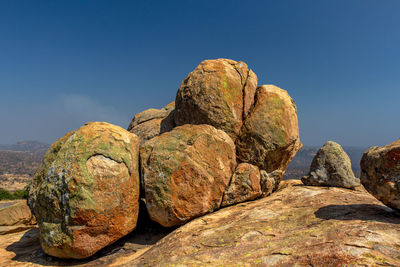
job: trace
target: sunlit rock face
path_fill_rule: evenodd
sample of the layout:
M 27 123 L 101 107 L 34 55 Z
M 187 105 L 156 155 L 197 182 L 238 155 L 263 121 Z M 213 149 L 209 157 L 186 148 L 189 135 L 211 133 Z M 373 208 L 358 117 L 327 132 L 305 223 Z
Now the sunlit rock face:
M 163 134 L 148 141 L 141 147 L 140 152 L 141 169 L 148 213 L 150 218 L 167 227 L 179 225 L 184 223 L 191 219 L 213 211 L 220 207 L 224 191 L 228 185 L 236 165 L 235 146 L 230 137 L 224 132 L 209 125 L 184 125 L 175 128 L 171 131 Z
M 225 131 L 234 141 L 238 135 L 244 119 L 248 113 L 254 100 L 254 96 L 257 85 L 257 77 L 254 72 L 249 69 L 246 63 L 227 59 L 218 59 L 214 60 L 206 60 L 200 63 L 182 82 L 176 96 L 175 122 L 177 125 L 190 124 L 208 124 Z
M 238 160 L 252 164 L 269 173 L 278 170 L 282 171 L 282 176 L 290 162 L 295 155 L 300 149 L 302 145 L 299 138 L 299 132 L 297 116 L 297 109 L 294 102 L 287 92 L 287 91 L 273 85 L 263 85 L 257 88 L 254 104 L 241 129 L 236 143 Z

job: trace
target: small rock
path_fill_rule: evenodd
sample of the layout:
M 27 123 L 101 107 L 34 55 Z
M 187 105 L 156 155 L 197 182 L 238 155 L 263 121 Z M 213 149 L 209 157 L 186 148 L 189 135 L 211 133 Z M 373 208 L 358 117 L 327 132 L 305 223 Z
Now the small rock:
M 232 177 L 231 182 L 229 186 L 226 190 L 224 194 L 223 200 L 221 205 L 222 207 L 254 199 L 261 196 L 260 176 L 260 172 L 258 167 L 252 165 L 247 163 L 240 163 L 237 167 Z
M 360 180 L 354 176 L 351 166 L 351 162 L 349 157 L 339 144 L 328 140 L 319 150 L 313 160 L 311 165 L 309 174 L 301 179 L 304 185 L 319 186 L 328 186 L 348 188 L 352 189 L 360 185 Z
M 175 102 L 171 102 L 170 104 L 161 109 L 149 109 L 139 113 L 135 115 L 130 124 L 127 130 L 137 135 L 140 139 L 140 146 L 146 141 L 151 139 L 165 132 L 172 130 L 175 126 L 174 120 L 174 116 Z
M 20 200 L 16 201 L 12 201 L 9 206 L 8 204 L 6 207 L 0 208 L 0 235 L 2 235 L 22 231 L 34 227 L 35 222 L 36 224 L 35 218 L 32 214 L 28 206 L 27 205 L 26 200 Z
M 262 170 L 260 172 L 260 182 L 261 186 L 262 194 L 263 197 L 267 196 L 276 191 L 279 186 L 281 180 L 283 175 L 282 171 L 278 170 L 268 173 L 266 171 Z

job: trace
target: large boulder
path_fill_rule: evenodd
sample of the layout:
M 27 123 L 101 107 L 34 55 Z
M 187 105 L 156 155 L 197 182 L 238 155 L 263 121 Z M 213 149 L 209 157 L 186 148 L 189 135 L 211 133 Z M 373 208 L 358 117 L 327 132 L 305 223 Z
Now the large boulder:
M 50 148 L 46 154 L 30 186 L 28 203 L 38 221 L 40 230 L 40 239 L 43 250 L 50 255 L 62 258 L 84 258 L 88 257 L 132 231 L 136 225 L 138 214 L 139 182 L 138 161 L 139 140 L 137 136 L 119 127 L 110 124 L 99 122 L 89 123 L 57 140 Z
M 177 93 L 176 100 L 175 119 L 176 125 L 191 124 L 209 124 L 228 133 L 234 141 L 242 125 L 243 118 L 247 115 L 254 100 L 254 96 L 257 84 L 257 77 L 248 67 L 246 63 L 227 59 L 217 59 L 215 60 L 205 60 L 183 80 Z
M 170 131 L 175 125 L 174 120 L 174 116 L 175 102 L 171 102 L 170 104 L 161 109 L 149 109 L 141 112 L 135 115 L 130 124 L 127 130 L 137 135 L 140 139 L 140 143 L 141 145 L 146 141 L 151 139 L 156 136 L 160 135 L 162 133 Z
M 378 147 L 376 146 L 372 147 L 365 152 L 361 160 L 361 182 L 368 192 L 388 206 L 395 209 L 400 210 L 400 139 L 383 147 Z
M 351 166 L 351 162 L 349 157 L 339 144 L 332 141 L 328 141 L 321 147 L 315 156 L 311 164 L 309 174 L 301 179 L 305 185 L 318 186 L 329 186 L 349 188 L 354 188 L 360 185 L 360 179 L 355 177 Z
M 235 147 L 230 137 L 224 132 L 208 125 L 188 125 L 175 128 L 171 131 L 163 134 L 148 141 L 141 147 L 140 152 L 141 167 L 143 183 L 146 199 L 147 210 L 151 219 L 166 227 L 180 225 L 193 218 L 218 209 L 221 203 L 224 191 L 228 185 L 236 164 Z
M 245 120 L 236 144 L 237 146 L 237 154 L 240 161 L 249 163 L 258 166 L 260 170 L 265 170 L 268 174 L 279 169 L 283 174 L 291 160 L 302 146 L 299 137 L 299 132 L 297 116 L 297 109 L 294 102 L 286 91 L 273 85 L 263 85 L 257 88 L 254 106 Z
M 222 207 L 254 199 L 262 195 L 260 180 L 260 173 L 259 168 L 255 166 L 247 163 L 240 163 L 237 167 L 232 177 L 231 182 L 229 186 L 226 190 L 224 194 L 223 200 L 221 205 Z
M 25 200 L 15 200 L 17 201 L 0 202 L 0 235 L 16 232 L 22 231 L 33 227 L 36 222 L 35 218 L 32 214 Z

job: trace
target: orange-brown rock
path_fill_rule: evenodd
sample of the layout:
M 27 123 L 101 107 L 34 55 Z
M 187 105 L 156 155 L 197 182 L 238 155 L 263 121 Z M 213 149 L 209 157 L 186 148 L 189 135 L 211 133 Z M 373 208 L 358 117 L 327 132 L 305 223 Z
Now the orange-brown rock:
M 229 182 L 236 164 L 235 147 L 230 137 L 224 132 L 209 125 L 183 125 L 150 140 L 145 143 L 140 150 L 141 168 L 147 207 L 150 218 L 167 227 L 183 224 L 189 220 L 219 208 L 222 200 L 223 194 Z
M 278 190 L 269 197 L 228 207 L 194 220 L 179 228 L 161 240 L 145 253 L 125 264 L 133 266 L 289 266 L 400 266 L 400 253 L 398 245 L 400 238 L 400 218 L 397 213 L 382 204 L 362 189 L 355 190 L 309 186 L 302 185 L 300 181 L 283 181 Z
M 15 200 L 17 201 L 0 202 L 0 235 L 7 234 L 24 230 L 28 229 L 33 227 L 36 222 L 34 217 L 31 212 L 25 200 Z
M 279 169 L 283 174 L 291 160 L 301 147 L 299 136 L 299 132 L 296 106 L 294 102 L 286 91 L 273 85 L 264 85 L 257 88 L 256 96 L 254 106 L 245 120 L 236 144 L 238 159 L 242 161 L 255 165 L 269 173 Z
M 151 139 L 156 136 L 160 135 L 162 133 L 170 131 L 175 125 L 174 120 L 174 116 L 175 102 L 171 102 L 170 104 L 161 109 L 149 109 L 139 113 L 135 115 L 130 124 L 127 130 L 137 135 L 140 139 L 140 144 L 142 144 L 146 141 Z
M 237 167 L 232 177 L 231 182 L 229 186 L 226 190 L 224 194 L 223 200 L 221 205 L 222 207 L 254 199 L 258 197 L 262 194 L 260 182 L 260 173 L 259 168 L 255 166 L 247 163 L 240 163 Z
M 54 143 L 44 157 L 42 164 L 36 174 L 30 187 L 28 202 L 38 221 L 40 232 L 40 239 L 42 248 L 47 254 L 61 258 L 84 258 L 88 257 L 132 231 L 135 227 L 138 215 L 139 182 L 138 161 L 139 140 L 137 136 L 119 127 L 107 123 L 95 122 L 86 125 L 68 134 Z
M 175 120 L 176 125 L 191 124 L 208 124 L 213 126 L 226 132 L 235 140 L 241 128 L 243 119 L 247 114 L 254 100 L 254 96 L 257 84 L 257 77 L 248 67 L 244 62 L 227 59 L 218 59 L 214 60 L 205 60 L 183 80 L 177 93 L 176 99 Z

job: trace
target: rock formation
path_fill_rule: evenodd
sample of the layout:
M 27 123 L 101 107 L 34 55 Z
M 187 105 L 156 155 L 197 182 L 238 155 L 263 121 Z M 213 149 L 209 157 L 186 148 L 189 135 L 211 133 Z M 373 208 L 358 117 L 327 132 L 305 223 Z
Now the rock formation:
M 131 232 L 135 227 L 138 215 L 139 180 L 138 165 L 138 152 L 139 141 L 138 137 L 119 127 L 104 123 L 97 122 L 88 124 L 66 135 L 54 143 L 44 157 L 42 165 L 35 176 L 29 191 L 29 205 L 39 222 L 41 246 L 47 254 L 62 258 L 85 258 L 92 255 L 100 249 L 114 242 L 118 239 Z
M 374 146 L 367 150 L 364 154 L 361 161 L 361 182 L 367 191 L 388 206 L 395 209 L 400 210 L 400 139 L 383 147 Z
M 231 205 L 269 195 L 277 189 L 287 166 L 301 146 L 295 104 L 286 91 L 272 85 L 257 86 L 257 77 L 244 62 L 225 59 L 205 60 L 182 81 L 174 102 L 161 109 L 149 109 L 135 115 L 128 128 L 129 132 L 105 123 L 90 123 L 56 141 L 45 156 L 41 167 L 38 171 L 30 188 L 29 205 L 38 219 L 42 246 L 47 254 L 62 258 L 83 258 L 88 257 L 135 229 L 138 214 L 138 199 L 141 192 L 150 219 L 165 227 L 181 225 L 192 219 L 214 211 L 221 207 Z M 139 183 L 138 167 L 142 171 Z M 140 144 L 140 156 L 138 150 Z
M 311 164 L 309 174 L 301 179 L 305 185 L 318 186 L 330 186 L 348 188 L 354 188 L 360 185 L 360 179 L 355 177 L 351 167 L 351 162 L 349 157 L 339 144 L 328 140 L 318 151 Z
M 286 91 L 275 86 L 271 85 L 264 85 L 257 88 L 254 106 L 245 120 L 237 141 L 237 151 L 239 160 L 250 163 L 269 173 L 277 170 L 281 170 L 283 174 L 291 160 L 302 146 L 299 139 L 299 133 L 297 117 L 297 109 L 295 104 Z
M 35 218 L 32 214 L 28 206 L 27 205 L 25 200 L 19 200 L 17 201 L 11 201 L 3 203 L 0 203 L 0 235 L 8 234 L 10 233 L 17 232 L 32 228 L 36 222 Z
M 235 147 L 230 137 L 224 132 L 208 125 L 183 125 L 150 140 L 145 143 L 140 150 L 141 168 L 147 208 L 150 218 L 167 227 L 183 224 L 190 219 L 218 209 L 221 203 L 223 194 L 228 185 L 236 164 Z

